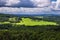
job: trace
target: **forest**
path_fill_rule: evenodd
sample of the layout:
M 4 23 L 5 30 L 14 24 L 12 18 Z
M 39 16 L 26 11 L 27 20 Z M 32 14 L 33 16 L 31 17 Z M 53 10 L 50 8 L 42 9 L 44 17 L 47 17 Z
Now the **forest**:
M 49 14 L 37 16 L 20 16 L 22 15 L 19 16 L 6 14 L 0 14 L 0 40 L 60 40 L 60 15 L 55 15 Z

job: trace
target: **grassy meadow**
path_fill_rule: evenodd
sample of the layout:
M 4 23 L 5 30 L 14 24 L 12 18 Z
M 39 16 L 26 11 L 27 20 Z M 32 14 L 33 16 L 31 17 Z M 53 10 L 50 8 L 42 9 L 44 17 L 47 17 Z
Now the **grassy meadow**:
M 0 40 L 60 40 L 60 16 L 56 15 L 57 16 L 53 15 L 48 15 L 34 16 L 20 16 L 12 15 L 4 14 L 0 14 Z

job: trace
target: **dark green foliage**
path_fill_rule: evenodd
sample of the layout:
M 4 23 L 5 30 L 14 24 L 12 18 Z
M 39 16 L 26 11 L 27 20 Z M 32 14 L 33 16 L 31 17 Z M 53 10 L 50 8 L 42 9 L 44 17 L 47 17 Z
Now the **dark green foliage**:
M 0 32 L 0 40 L 60 40 L 60 32 L 57 27 L 53 27 L 51 26 L 47 27 L 43 26 L 32 26 L 34 27 L 29 26 L 25 26 L 23 25 L 19 27 L 15 27 L 17 26 L 13 27 L 14 26 L 8 27 L 7 24 L 4 28 L 3 26 L 4 29 L 1 29 Z M 6 28 L 7 27 L 7 30 Z
M 30 15 L 29 17 L 26 16 L 26 17 L 25 16 L 22 17 L 22 16 L 20 16 L 18 17 L 18 16 L 12 16 L 12 15 L 2 15 L 2 14 L 0 15 L 0 22 L 2 22 L 2 23 L 5 22 L 5 21 L 8 22 L 9 21 L 10 23 L 7 24 L 0 24 L 0 40 L 60 40 L 60 16 L 43 16 L 43 18 L 35 18 L 35 17 L 31 17 Z M 45 25 L 38 26 L 37 24 L 36 26 L 25 26 L 25 25 L 12 25 L 11 23 L 17 23 L 21 21 L 21 18 L 25 17 L 24 18 L 29 18 L 33 20 L 38 20 L 39 21 L 39 20 L 44 20 L 44 21 L 51 21 L 51 22 L 55 22 L 59 24 L 54 26 L 54 25 L 47 25 L 45 26 Z M 9 20 L 9 18 L 11 18 L 14 19 L 14 20 Z M 15 19 L 14 19 L 15 18 Z M 14 21 L 15 20 L 15 21 Z
M 60 32 L 54 31 L 48 31 L 50 30 L 46 31 L 36 31 L 27 29 L 25 30 L 17 30 L 19 31 L 15 30 L 0 30 L 0 40 L 60 40 Z

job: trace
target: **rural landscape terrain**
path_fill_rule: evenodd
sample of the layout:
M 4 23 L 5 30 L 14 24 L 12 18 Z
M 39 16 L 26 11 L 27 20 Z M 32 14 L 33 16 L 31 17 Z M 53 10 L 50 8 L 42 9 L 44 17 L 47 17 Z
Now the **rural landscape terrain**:
M 0 40 L 60 40 L 60 15 L 48 14 L 43 14 L 39 16 L 26 16 L 22 15 L 24 16 L 19 15 L 21 16 L 16 15 L 2 14 L 1 12 L 0 17 Z

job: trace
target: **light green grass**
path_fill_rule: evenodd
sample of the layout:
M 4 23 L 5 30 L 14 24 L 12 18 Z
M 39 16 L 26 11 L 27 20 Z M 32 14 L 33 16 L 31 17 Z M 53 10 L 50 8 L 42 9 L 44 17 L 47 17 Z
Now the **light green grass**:
M 57 25 L 57 23 L 53 22 L 44 21 L 40 20 L 41 21 L 35 20 L 34 20 L 27 18 L 21 18 L 23 19 L 19 21 L 21 22 L 16 23 L 4 22 L 0 22 L 0 24 L 8 24 L 17 25 L 21 25 L 30 26 L 41 25 Z
M 10 24 L 10 22 L 0 22 L 0 24 Z
M 57 23 L 53 22 L 44 21 L 40 20 L 41 21 L 35 20 L 35 21 L 31 19 L 27 18 L 22 18 L 22 22 L 21 20 L 20 23 L 16 23 L 16 25 L 23 25 L 30 26 L 41 25 L 57 25 Z

